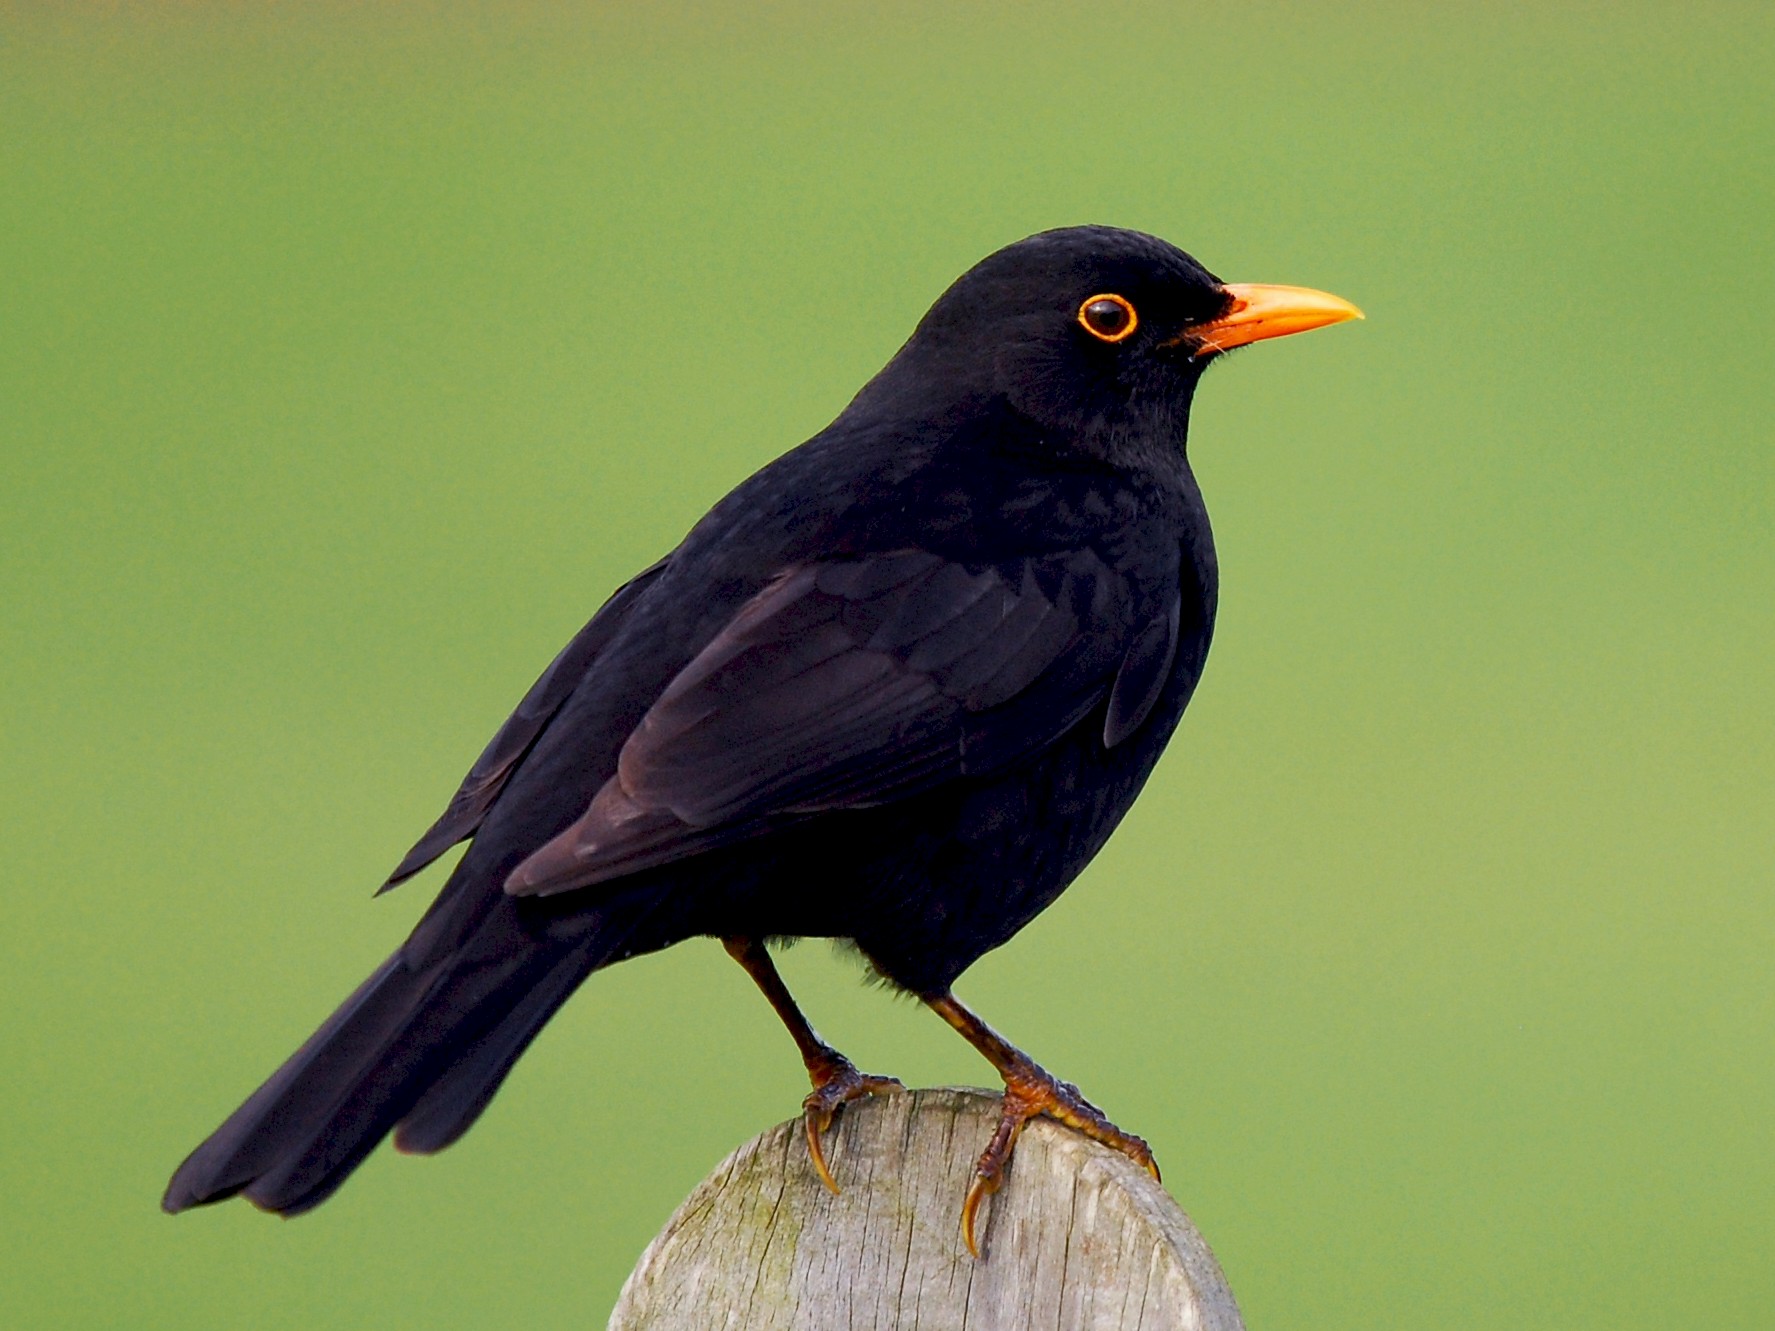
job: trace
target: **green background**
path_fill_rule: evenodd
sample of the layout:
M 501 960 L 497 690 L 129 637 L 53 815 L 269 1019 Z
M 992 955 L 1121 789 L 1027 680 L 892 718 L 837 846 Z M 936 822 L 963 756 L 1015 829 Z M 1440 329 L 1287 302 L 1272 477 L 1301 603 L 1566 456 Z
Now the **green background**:
M 1767 1326 L 1775 1296 L 1775 844 L 1775 557 L 1770 405 L 1775 28 L 1768 5 L 1563 6 L 1547 11 L 1257 5 L 736 7 L 43 5 L 0 18 L 0 645 L 7 868 L 0 950 L 0 1320 L 23 1327 L 598 1326 L 636 1255 L 684 1193 L 731 1147 L 795 1109 L 803 1074 L 769 1011 L 715 944 L 698 941 L 597 977 L 545 1034 L 476 1132 L 432 1161 L 380 1154 L 319 1214 L 284 1225 L 238 1204 L 170 1220 L 155 1208 L 169 1170 L 404 934 L 439 878 L 367 899 L 533 676 L 614 584 L 664 550 L 733 482 L 826 423 L 952 277 L 993 248 L 1048 225 L 1101 220 L 1163 233 L 1227 278 L 1319 285 L 1364 305 L 1369 321 L 1250 351 L 1208 376 L 1191 442 L 1221 544 L 1224 613 L 1204 688 L 1130 823 L 1071 893 L 958 991 L 1157 1148 L 1171 1186 L 1215 1246 L 1253 1328 Z M 926 1084 L 991 1076 L 934 1017 L 859 984 L 851 964 L 812 944 L 784 964 L 820 1027 L 865 1066 Z

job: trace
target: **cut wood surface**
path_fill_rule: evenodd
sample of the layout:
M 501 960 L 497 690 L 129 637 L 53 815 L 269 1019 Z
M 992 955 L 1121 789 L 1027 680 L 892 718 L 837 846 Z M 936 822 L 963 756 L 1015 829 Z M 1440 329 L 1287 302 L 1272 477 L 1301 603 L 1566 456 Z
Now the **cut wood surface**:
M 612 1331 L 1032 1331 L 1244 1331 L 1235 1301 L 1207 1245 L 1175 1201 L 1131 1160 L 1043 1119 L 1025 1130 L 1003 1189 L 982 1210 L 980 1261 L 969 1256 L 959 1232 L 960 1209 L 977 1157 L 997 1122 L 999 1096 L 976 1090 L 934 1088 L 855 1102 L 844 1110 L 826 1139 L 827 1156 L 843 1194 L 835 1197 L 822 1186 L 808 1158 L 799 1119 L 780 1125 L 741 1147 L 696 1188 L 648 1248 L 626 1283 L 609 1325 Z

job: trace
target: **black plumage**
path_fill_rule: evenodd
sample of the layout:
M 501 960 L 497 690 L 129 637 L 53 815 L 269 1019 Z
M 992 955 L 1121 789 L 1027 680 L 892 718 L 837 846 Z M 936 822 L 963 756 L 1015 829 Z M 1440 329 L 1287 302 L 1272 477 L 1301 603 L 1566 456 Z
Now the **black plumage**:
M 668 556 L 620 589 L 549 667 L 388 882 L 396 885 L 465 837 L 472 844 L 409 939 L 175 1174 L 163 1203 L 172 1212 L 240 1193 L 265 1209 L 294 1214 L 325 1199 L 385 1134 L 414 1152 L 448 1146 L 475 1120 L 532 1037 L 589 973 L 615 961 L 701 935 L 724 938 L 790 1024 L 816 1086 L 806 1105 L 815 1165 L 828 1180 L 817 1135 L 847 1098 L 888 1086 L 860 1075 L 800 1019 L 758 940 L 796 935 L 850 939 L 880 975 L 926 999 L 991 1058 L 1008 1082 L 1006 1125 L 983 1161 L 966 1216 L 999 1177 L 1023 1120 L 1047 1112 L 1151 1163 L 1149 1153 L 965 1012 L 947 991 L 968 964 L 1008 939 L 1070 884 L 1127 811 L 1180 718 L 1204 667 L 1218 585 L 1210 525 L 1183 449 L 1190 401 L 1203 368 L 1223 348 L 1274 334 L 1249 312 L 1282 288 L 1230 288 L 1165 241 L 1105 227 L 1035 235 L 984 260 L 939 299 L 905 346 L 827 429 L 737 487 Z

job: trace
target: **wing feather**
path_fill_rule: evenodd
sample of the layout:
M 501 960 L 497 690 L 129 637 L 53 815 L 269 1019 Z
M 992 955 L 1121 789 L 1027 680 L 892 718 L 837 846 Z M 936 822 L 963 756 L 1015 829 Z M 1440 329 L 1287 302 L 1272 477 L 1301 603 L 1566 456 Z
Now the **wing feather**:
M 1137 730 L 1151 712 L 1171 675 L 1179 640 L 1180 600 L 1173 596 L 1165 615 L 1151 621 L 1135 640 L 1117 674 L 1106 712 L 1103 741 L 1106 748 L 1114 748 Z
M 918 550 L 794 567 L 764 586 L 670 682 L 625 742 L 615 770 L 580 818 L 520 864 L 505 883 L 509 893 L 545 895 L 599 883 L 763 833 L 816 812 L 878 804 L 966 774 L 985 772 L 1049 743 L 1095 709 L 1110 704 L 1118 737 L 1132 732 L 1151 709 L 1176 644 L 1177 611 L 1138 624 L 1132 587 L 1089 549 L 994 566 L 969 567 Z

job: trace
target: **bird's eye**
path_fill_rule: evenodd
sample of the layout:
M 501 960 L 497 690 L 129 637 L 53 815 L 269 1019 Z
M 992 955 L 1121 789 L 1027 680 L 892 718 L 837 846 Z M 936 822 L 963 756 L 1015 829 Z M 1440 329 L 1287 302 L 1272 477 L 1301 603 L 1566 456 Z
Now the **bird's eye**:
M 1134 333 L 1138 325 L 1138 317 L 1132 304 L 1123 296 L 1108 293 L 1091 296 L 1081 305 L 1077 320 L 1092 335 L 1106 342 L 1115 343 L 1125 340 Z

